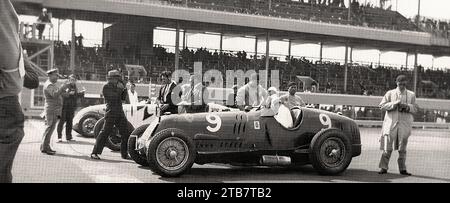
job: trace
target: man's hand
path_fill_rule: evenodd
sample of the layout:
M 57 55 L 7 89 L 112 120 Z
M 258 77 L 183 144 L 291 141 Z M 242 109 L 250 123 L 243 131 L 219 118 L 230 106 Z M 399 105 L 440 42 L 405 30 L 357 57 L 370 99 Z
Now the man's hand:
M 169 104 L 165 104 L 161 105 L 160 109 L 162 110 L 160 111 L 165 111 L 169 108 Z

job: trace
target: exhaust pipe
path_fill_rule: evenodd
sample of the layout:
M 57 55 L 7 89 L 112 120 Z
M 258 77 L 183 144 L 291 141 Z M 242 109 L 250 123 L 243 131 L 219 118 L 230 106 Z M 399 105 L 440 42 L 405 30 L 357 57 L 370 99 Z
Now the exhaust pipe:
M 291 165 L 291 158 L 286 156 L 279 156 L 263 155 L 261 159 L 261 164 L 265 166 L 287 166 Z

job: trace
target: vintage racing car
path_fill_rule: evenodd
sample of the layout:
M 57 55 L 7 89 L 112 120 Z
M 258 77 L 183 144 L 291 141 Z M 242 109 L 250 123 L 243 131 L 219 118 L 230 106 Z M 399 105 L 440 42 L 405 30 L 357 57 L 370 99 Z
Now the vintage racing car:
M 156 104 L 149 104 L 141 103 L 138 105 L 128 105 L 130 104 L 123 105 L 124 112 L 128 122 L 128 128 L 133 130 L 141 126 L 146 124 L 150 124 L 151 122 L 156 116 L 155 114 L 157 106 Z M 108 138 L 106 143 L 106 147 L 107 147 L 113 151 L 119 151 L 121 143 L 121 136 L 116 128 L 114 126 L 113 132 Z M 211 112 L 230 111 L 237 111 L 237 109 L 232 109 L 219 104 L 209 103 L 207 110 Z M 98 120 L 93 129 L 94 133 L 94 137 L 98 136 L 105 122 L 103 117 Z
M 217 112 L 161 116 L 151 122 L 136 129 L 130 137 L 128 144 L 129 154 L 136 163 L 145 166 L 149 166 L 151 170 L 162 176 L 172 177 L 181 175 L 191 168 L 193 164 L 220 163 L 249 166 L 286 166 L 312 164 L 319 173 L 325 175 L 333 175 L 341 173 L 347 169 L 353 157 L 361 155 L 361 144 L 359 128 L 353 120 L 334 113 L 313 109 L 299 107 L 290 110 L 295 125 L 291 128 L 285 128 L 272 116 L 262 116 L 262 111 L 258 109 L 248 112 L 237 111 L 229 112 Z

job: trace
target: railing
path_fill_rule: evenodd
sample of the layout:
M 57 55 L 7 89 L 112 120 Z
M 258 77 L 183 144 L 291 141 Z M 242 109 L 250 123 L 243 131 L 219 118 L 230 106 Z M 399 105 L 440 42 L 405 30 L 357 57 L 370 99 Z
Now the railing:
M 40 40 L 51 41 L 55 40 L 54 28 L 52 23 L 35 23 L 21 22 L 20 24 L 19 31 L 19 35 L 21 40 Z M 43 30 L 41 37 L 39 34 L 39 27 L 44 27 Z

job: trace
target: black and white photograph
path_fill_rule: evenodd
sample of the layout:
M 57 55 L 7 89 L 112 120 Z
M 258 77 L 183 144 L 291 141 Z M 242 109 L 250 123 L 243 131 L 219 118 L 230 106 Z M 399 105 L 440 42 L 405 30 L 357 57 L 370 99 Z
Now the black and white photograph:
M 450 1 L 446 0 L 0 0 L 0 183 L 159 183 L 192 184 L 168 191 L 175 198 L 205 200 L 223 198 L 245 198 L 270 199 L 281 195 L 269 184 L 288 183 L 450 183 Z M 233 187 L 220 188 L 220 184 L 239 184 Z M 209 189 L 208 183 L 220 183 Z

